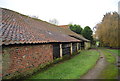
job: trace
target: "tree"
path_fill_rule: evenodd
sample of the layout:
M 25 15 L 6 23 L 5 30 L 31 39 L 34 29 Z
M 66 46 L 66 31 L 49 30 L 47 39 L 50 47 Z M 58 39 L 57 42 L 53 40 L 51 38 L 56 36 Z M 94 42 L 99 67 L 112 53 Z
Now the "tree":
M 73 24 L 75 25 L 70 24 L 70 29 L 74 32 L 78 34 L 81 34 L 82 30 L 83 30 L 81 26 L 79 25 Z
M 32 18 L 39 19 L 39 16 L 33 15 L 27 15 Z
M 58 25 L 58 20 L 57 19 L 53 19 L 48 21 L 52 24 Z
M 120 24 L 120 18 L 117 12 L 112 12 L 114 13 L 106 13 L 106 15 L 104 15 L 104 16 L 101 23 L 98 23 L 96 26 L 96 30 L 95 35 L 100 41 L 102 46 L 116 47 L 120 47 L 120 44 L 118 40 L 120 40 L 120 36 L 119 38 L 118 35 L 120 32 L 120 26 L 117 24 Z
M 82 32 L 82 35 L 87 39 L 92 41 L 93 39 L 92 35 L 93 33 L 93 32 L 89 26 L 86 26 Z

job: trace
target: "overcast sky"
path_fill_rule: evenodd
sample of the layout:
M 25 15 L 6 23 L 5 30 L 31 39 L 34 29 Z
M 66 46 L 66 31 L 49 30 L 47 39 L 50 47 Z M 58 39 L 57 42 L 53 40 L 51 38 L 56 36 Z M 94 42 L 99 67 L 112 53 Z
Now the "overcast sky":
M 48 21 L 55 18 L 56 19 L 57 19 L 59 23 L 57 24 L 61 25 L 65 25 L 70 23 L 74 24 L 78 24 L 82 26 L 82 27 L 86 26 L 90 26 L 92 28 L 98 23 L 102 20 L 103 16 L 106 12 L 109 12 L 118 11 L 118 4 L 119 0 L 0 0 L 0 7 L 7 8 L 21 13 L 27 15 L 35 15 L 39 17 L 39 19 L 46 21 Z

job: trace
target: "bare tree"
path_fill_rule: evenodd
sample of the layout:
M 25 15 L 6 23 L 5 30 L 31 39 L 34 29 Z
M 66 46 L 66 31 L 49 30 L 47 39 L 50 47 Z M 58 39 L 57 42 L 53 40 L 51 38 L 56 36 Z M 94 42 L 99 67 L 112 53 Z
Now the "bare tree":
M 103 46 L 118 47 L 120 46 L 120 44 L 118 40 L 120 40 L 120 36 L 119 38 L 118 35 L 120 32 L 120 26 L 118 26 L 118 22 L 120 23 L 120 21 L 118 21 L 119 18 L 119 16 L 117 12 L 112 12 L 114 13 L 107 13 L 103 18 L 102 22 L 96 25 L 96 33 L 95 31 L 96 37 L 98 37 L 101 42 Z
M 34 15 L 28 15 L 29 17 L 39 19 L 39 17 Z
M 58 25 L 58 20 L 56 19 L 52 19 L 48 21 L 52 24 Z
M 33 15 L 30 17 L 38 19 L 40 17 Z

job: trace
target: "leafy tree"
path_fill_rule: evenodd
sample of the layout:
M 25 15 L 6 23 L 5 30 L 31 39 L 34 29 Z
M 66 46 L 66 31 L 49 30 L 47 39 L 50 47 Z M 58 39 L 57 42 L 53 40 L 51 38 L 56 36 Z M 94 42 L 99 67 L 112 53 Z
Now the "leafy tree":
M 104 16 L 101 23 L 97 24 L 96 26 L 96 30 L 95 35 L 100 41 L 102 46 L 119 47 L 120 47 L 120 42 L 117 40 L 120 40 L 120 37 L 118 37 L 118 34 L 120 34 L 120 26 L 117 24 L 120 24 L 120 18 L 117 12 L 112 12 L 114 13 L 106 13 L 106 15 L 104 15 Z
M 74 24 L 73 26 L 71 23 L 70 28 L 73 32 L 74 32 L 78 34 L 81 34 L 82 30 L 83 30 L 81 26 L 79 25 Z
M 82 32 L 82 35 L 87 39 L 92 41 L 93 39 L 92 34 L 93 32 L 89 26 L 86 26 Z

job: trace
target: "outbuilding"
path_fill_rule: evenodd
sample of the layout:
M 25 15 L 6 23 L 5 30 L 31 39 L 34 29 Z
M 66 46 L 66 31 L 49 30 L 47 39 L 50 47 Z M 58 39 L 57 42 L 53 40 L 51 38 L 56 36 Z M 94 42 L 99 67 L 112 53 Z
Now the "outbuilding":
M 2 67 L 2 76 L 6 78 L 10 78 L 14 77 L 23 73 L 29 73 L 30 70 L 33 70 L 39 67 L 42 67 L 49 63 L 54 62 L 52 61 L 56 58 L 61 58 L 65 55 L 69 55 L 73 53 L 74 52 L 76 52 L 81 49 L 83 39 L 82 41 L 78 34 L 74 36 L 73 34 L 69 34 L 65 33 L 64 29 L 55 25 L 49 23 L 45 21 L 43 21 L 39 19 L 32 18 L 14 11 L 3 8 L 1 8 L 2 14 L 2 21 L 0 21 L 1 23 L 2 29 L 1 27 L 2 32 L 1 34 L 2 40 L 2 44 L 1 42 L 2 48 L 2 62 L 3 60 Z M 77 37 L 78 35 L 78 39 Z

